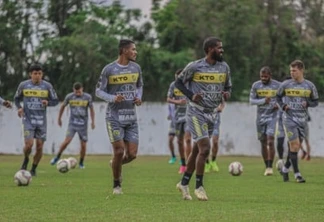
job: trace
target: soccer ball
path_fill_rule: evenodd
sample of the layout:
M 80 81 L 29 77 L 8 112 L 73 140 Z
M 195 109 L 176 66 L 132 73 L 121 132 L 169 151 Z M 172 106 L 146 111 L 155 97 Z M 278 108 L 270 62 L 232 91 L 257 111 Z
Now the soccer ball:
M 19 170 L 14 176 L 14 181 L 16 185 L 21 186 L 28 186 L 29 184 L 32 180 L 32 176 L 29 171 L 25 170 Z
M 243 165 L 239 162 L 233 162 L 229 165 L 228 170 L 229 168 L 229 173 L 234 176 L 238 176 L 242 174 L 243 170 Z
M 73 157 L 69 157 L 67 160 L 71 163 L 70 164 L 71 169 L 74 169 L 76 167 L 77 163 L 77 159 Z
M 278 171 L 282 171 L 281 170 L 283 167 L 285 163 L 285 161 L 281 159 L 279 159 L 280 160 L 277 160 L 276 164 L 276 168 Z
M 62 173 L 64 173 L 68 172 L 71 167 L 70 163 L 71 162 L 67 160 L 69 159 L 63 159 L 59 160 L 56 166 L 58 171 Z

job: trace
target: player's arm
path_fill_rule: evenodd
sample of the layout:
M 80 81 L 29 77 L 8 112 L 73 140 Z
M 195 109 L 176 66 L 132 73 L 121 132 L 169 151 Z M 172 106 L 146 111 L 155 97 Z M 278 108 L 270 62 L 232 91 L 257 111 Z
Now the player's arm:
M 136 84 L 136 94 L 134 100 L 134 104 L 138 106 L 142 104 L 143 87 L 143 83 L 142 74 L 141 68 L 139 66 L 139 77 Z
M 230 68 L 227 66 L 228 71 L 227 72 L 224 88 L 224 91 L 222 92 L 224 100 L 226 101 L 230 98 L 232 90 L 232 84 L 230 72 Z
M 172 120 L 174 118 L 175 114 L 175 108 L 174 104 L 169 103 L 168 106 L 168 120 Z
M 175 82 L 175 87 L 179 89 L 189 100 L 193 101 L 193 98 L 195 94 L 185 86 L 185 83 L 192 80 L 195 70 L 194 63 L 189 63 L 185 68 L 178 76 L 178 77 Z
M 318 106 L 318 101 L 319 99 L 318 92 L 314 84 L 312 84 L 311 87 L 311 92 L 310 99 L 307 100 L 307 107 L 314 107 Z
M 107 102 L 115 102 L 117 97 L 116 95 L 110 94 L 106 92 L 106 89 L 108 81 L 107 74 L 108 76 L 108 68 L 104 68 L 98 81 L 96 87 L 96 96 L 101 99 Z
M 58 97 L 52 85 L 49 83 L 48 91 L 49 93 L 48 102 L 47 106 L 54 106 L 58 105 L 59 101 Z
M 95 127 L 95 113 L 93 103 L 92 98 L 90 95 L 89 104 L 90 113 L 91 123 L 91 128 L 94 129 Z
M 284 95 L 285 97 L 285 92 L 284 87 L 285 89 L 285 85 L 283 82 L 279 87 L 278 91 L 277 89 L 276 99 L 277 103 L 279 106 L 281 110 L 286 111 L 289 109 L 288 104 L 284 103 L 283 100 Z
M 256 106 L 262 105 L 266 103 L 266 98 L 258 98 L 256 88 L 254 83 L 251 89 L 250 94 L 249 101 L 251 105 L 258 105 Z
M 174 96 L 175 96 L 173 92 L 175 88 L 174 85 L 174 83 L 171 83 L 169 89 L 168 88 L 167 98 L 167 102 L 170 103 L 177 105 L 181 105 L 186 104 L 186 100 L 184 99 L 179 100 L 175 99 L 174 100 Z
M 20 83 L 20 84 L 17 89 L 14 97 L 14 103 L 16 107 L 18 110 L 22 108 L 21 103 L 21 102 L 23 98 L 23 83 Z
M 62 124 L 62 116 L 64 112 L 65 108 L 69 103 L 70 98 L 70 94 L 68 94 L 65 98 L 62 104 L 61 104 L 58 116 L 58 124 L 61 128 Z
M 222 101 L 216 109 L 217 109 L 217 112 L 222 112 L 225 107 L 225 103 L 226 104 L 224 99 L 223 97 Z
M 4 100 L 4 99 L 0 97 L 0 105 L 2 105 L 6 107 L 7 108 L 11 108 L 12 106 L 10 102 L 6 100 Z

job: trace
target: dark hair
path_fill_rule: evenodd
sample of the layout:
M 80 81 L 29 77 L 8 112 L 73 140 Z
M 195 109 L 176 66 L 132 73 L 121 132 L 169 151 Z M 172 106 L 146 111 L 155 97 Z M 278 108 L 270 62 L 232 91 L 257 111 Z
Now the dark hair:
M 293 60 L 295 61 L 291 62 L 290 67 L 296 67 L 300 70 L 305 69 L 304 63 L 300 60 Z
M 123 51 L 123 49 L 127 48 L 130 46 L 128 45 L 135 44 L 134 41 L 127 39 L 121 39 L 119 42 L 119 46 L 118 44 L 119 50 L 119 55 L 121 55 Z
M 73 89 L 78 90 L 82 88 L 82 86 L 83 88 L 82 83 L 78 82 L 75 82 L 73 85 Z
M 203 44 L 204 53 L 205 51 L 206 55 L 208 53 L 208 49 L 214 47 L 216 47 L 218 42 L 221 42 L 221 40 L 215 37 L 210 37 L 206 39 L 205 40 Z
M 272 75 L 272 73 L 270 68 L 271 67 L 265 66 L 261 68 L 260 73 L 265 73 L 271 75 Z
M 37 63 L 30 65 L 30 66 L 28 70 L 29 72 L 38 71 L 42 71 L 43 70 L 41 65 Z
M 179 75 L 183 70 L 182 68 L 180 69 L 178 69 L 175 73 L 175 75 Z

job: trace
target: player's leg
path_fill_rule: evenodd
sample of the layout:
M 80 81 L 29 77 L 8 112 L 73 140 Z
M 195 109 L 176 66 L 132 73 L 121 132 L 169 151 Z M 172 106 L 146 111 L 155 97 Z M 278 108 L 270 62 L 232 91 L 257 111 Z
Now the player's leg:
M 276 129 L 277 145 L 277 150 L 279 161 L 280 159 L 283 164 L 283 157 L 284 147 L 285 135 L 282 123 L 283 122 L 278 120 L 276 124 Z
M 185 172 L 186 170 L 185 152 L 184 145 L 184 132 L 185 124 L 184 122 L 182 123 L 177 123 L 176 126 L 176 130 L 177 140 L 181 165 L 179 169 L 179 173 L 181 174 Z
M 80 169 L 84 169 L 85 168 L 84 164 L 84 160 L 86 155 L 87 144 L 88 138 L 88 134 L 87 127 L 83 128 L 81 128 L 77 130 L 77 132 L 79 136 L 81 148 L 80 150 L 80 154 L 79 167 Z
M 268 153 L 267 142 L 266 129 L 266 125 L 262 125 L 257 123 L 257 130 L 258 138 L 260 142 L 261 148 L 261 152 L 264 164 L 265 164 L 265 171 L 264 175 L 268 174 L 267 173 L 268 165 Z
M 32 171 L 30 171 L 33 176 L 36 176 L 36 169 L 42 157 L 43 153 L 43 147 L 44 143 L 46 140 L 46 132 L 47 134 L 46 126 L 44 127 L 37 127 L 35 131 L 36 147 L 36 151 L 34 156 L 33 163 L 31 170 Z
M 267 169 L 265 175 L 268 176 L 273 174 L 273 163 L 275 154 L 274 139 L 275 132 L 277 119 L 275 118 L 273 119 L 267 123 L 266 131 L 266 135 L 267 157 Z
M 34 128 L 30 127 L 26 127 L 29 125 L 25 124 L 23 125 L 24 137 L 24 146 L 23 150 L 24 154 L 24 159 L 21 168 L 22 169 L 26 170 L 28 166 L 29 160 L 29 156 L 32 150 L 33 145 L 34 141 L 34 136 L 35 132 Z
M 134 160 L 137 156 L 139 139 L 138 134 L 138 126 L 137 122 L 134 122 L 134 123 L 124 128 L 124 136 L 125 148 L 125 152 L 122 161 L 123 165 L 124 164 L 128 163 Z
M 168 144 L 171 155 L 171 157 L 169 161 L 169 164 L 174 164 L 176 162 L 176 158 L 174 150 L 174 144 L 175 132 L 175 128 L 174 121 L 171 121 L 170 124 L 168 136 Z
M 305 139 L 304 139 L 306 147 L 306 151 L 307 153 L 305 157 L 306 160 L 309 161 L 311 157 L 311 148 L 309 140 L 309 127 L 308 122 L 305 127 Z
M 186 125 L 184 137 L 185 145 L 185 151 L 186 159 L 187 161 L 192 150 L 192 141 L 191 134 L 187 127 L 187 123 Z
M 57 154 L 54 158 L 51 159 L 50 163 L 51 165 L 55 165 L 57 163 L 61 156 L 64 151 L 71 142 L 76 132 L 76 129 L 72 126 L 69 125 L 67 130 L 65 139 L 64 140 L 61 144 L 59 148 L 59 150 Z
M 220 115 L 218 112 L 218 117 L 216 123 L 215 122 L 214 128 L 212 132 L 212 146 L 211 159 L 210 166 L 212 171 L 218 172 L 219 170 L 219 168 L 217 164 L 216 159 L 218 152 L 219 148 L 219 144 L 220 126 Z

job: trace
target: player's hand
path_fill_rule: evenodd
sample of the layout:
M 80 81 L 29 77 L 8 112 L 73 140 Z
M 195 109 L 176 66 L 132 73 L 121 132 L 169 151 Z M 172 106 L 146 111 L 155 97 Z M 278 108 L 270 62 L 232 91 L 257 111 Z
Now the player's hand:
M 125 100 L 124 96 L 123 96 L 119 94 L 117 95 L 116 96 L 114 102 L 117 103 L 121 102 Z
M 222 113 L 223 108 L 222 104 L 221 106 L 220 104 L 216 109 L 216 111 L 220 113 L 221 111 Z
M 23 108 L 19 108 L 21 109 L 18 109 L 18 115 L 21 119 L 23 117 L 24 113 Z
M 285 105 L 283 108 L 284 111 L 286 112 L 290 109 L 288 105 Z
M 269 104 L 271 100 L 271 97 L 265 97 L 265 104 Z
M 62 126 L 62 120 L 60 119 L 58 119 L 58 124 L 61 128 Z
M 48 104 L 48 100 L 43 100 L 41 101 L 43 106 L 46 107 Z
M 194 94 L 192 97 L 192 101 L 196 103 L 197 103 L 203 99 L 203 93 L 196 93 L 198 94 Z
M 306 107 L 307 109 L 308 105 L 306 101 L 304 101 L 303 100 L 302 105 L 305 109 Z
M 3 104 L 6 108 L 12 108 L 12 104 L 8 101 L 4 101 Z
M 95 129 L 95 123 L 93 121 L 91 124 L 91 128 L 94 129 Z
M 168 115 L 167 118 L 167 120 L 171 120 L 172 119 L 171 115 Z
M 178 102 L 179 105 L 183 105 L 187 104 L 187 100 L 185 99 L 182 99 L 178 100 Z
M 227 101 L 230 97 L 230 93 L 226 91 L 222 91 L 222 95 L 225 101 Z
M 279 109 L 279 106 L 276 104 L 274 104 L 273 109 L 275 110 Z
M 134 104 L 137 106 L 140 106 L 142 103 L 141 99 L 140 99 L 136 97 L 134 100 Z

